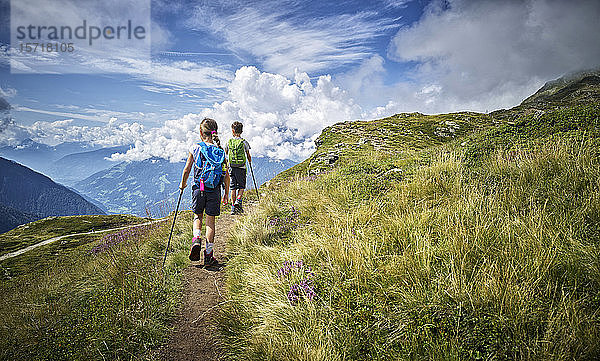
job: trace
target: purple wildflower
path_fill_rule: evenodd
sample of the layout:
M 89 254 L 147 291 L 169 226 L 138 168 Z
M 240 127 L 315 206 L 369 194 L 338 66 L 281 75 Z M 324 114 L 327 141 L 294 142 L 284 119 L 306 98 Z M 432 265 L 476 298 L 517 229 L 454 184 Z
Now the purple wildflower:
M 277 272 L 278 278 L 282 281 L 288 280 L 290 283 L 289 289 L 287 293 L 287 298 L 291 305 L 296 305 L 301 298 L 305 298 L 306 300 L 311 301 L 317 296 L 313 279 L 314 277 L 314 273 L 309 265 L 305 267 L 303 260 L 298 261 L 284 261 L 281 268 Z M 293 279 L 296 279 L 300 278 L 298 282 L 293 282 Z
M 292 206 L 285 216 L 281 217 L 275 216 L 270 218 L 267 227 L 269 229 L 271 229 L 278 233 L 285 233 L 292 230 L 297 228 L 299 225 L 298 221 L 300 216 L 299 212 Z
M 96 254 L 101 253 L 108 250 L 114 246 L 130 240 L 141 241 L 145 235 L 161 226 L 158 222 L 150 225 L 139 226 L 135 226 L 128 228 L 122 230 L 114 233 L 107 234 L 101 238 L 101 243 L 94 247 L 90 251 L 91 253 Z

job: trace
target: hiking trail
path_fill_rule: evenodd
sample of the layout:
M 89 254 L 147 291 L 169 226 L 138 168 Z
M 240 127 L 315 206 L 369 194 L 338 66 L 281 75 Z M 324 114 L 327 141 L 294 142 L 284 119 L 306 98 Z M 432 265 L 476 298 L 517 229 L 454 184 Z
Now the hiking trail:
M 174 329 L 170 336 L 168 343 L 156 351 L 156 358 L 160 360 L 194 361 L 199 360 L 219 360 L 218 334 L 216 322 L 221 304 L 225 301 L 224 287 L 225 281 L 224 269 L 226 261 L 226 256 L 225 252 L 226 242 L 237 216 L 231 215 L 227 212 L 222 212 L 216 221 L 216 227 L 214 247 L 214 254 L 219 263 L 215 266 L 204 268 L 202 259 L 198 262 L 192 262 L 183 272 L 184 282 L 183 303 L 173 325 Z

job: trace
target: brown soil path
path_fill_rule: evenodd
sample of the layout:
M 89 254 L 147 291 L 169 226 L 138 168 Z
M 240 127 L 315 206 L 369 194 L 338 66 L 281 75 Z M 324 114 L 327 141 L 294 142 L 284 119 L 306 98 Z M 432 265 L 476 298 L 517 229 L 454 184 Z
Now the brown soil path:
M 220 305 L 225 301 L 224 294 L 224 272 L 226 240 L 232 228 L 236 217 L 223 212 L 216 222 L 215 249 L 215 258 L 219 261 L 219 265 L 207 268 L 203 268 L 203 259 L 199 262 L 193 262 L 184 272 L 184 296 L 182 308 L 174 324 L 174 331 L 168 343 L 157 352 L 157 359 L 162 360 L 192 361 L 199 360 L 219 360 L 219 352 L 217 341 L 216 318 L 219 312 Z

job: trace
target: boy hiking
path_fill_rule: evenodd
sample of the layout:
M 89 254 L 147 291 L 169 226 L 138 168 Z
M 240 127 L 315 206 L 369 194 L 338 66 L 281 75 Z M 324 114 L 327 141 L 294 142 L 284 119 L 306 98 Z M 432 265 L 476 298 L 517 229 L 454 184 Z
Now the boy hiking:
M 222 201 L 225 205 L 228 201 L 229 193 L 228 188 L 230 179 L 226 164 L 225 153 L 220 145 L 220 141 L 217 135 L 218 126 L 215 120 L 205 117 L 200 124 L 200 133 L 202 141 L 192 146 L 189 150 L 189 155 L 182 175 L 182 179 L 179 188 L 183 190 L 187 185 L 187 180 L 193 165 L 194 183 L 192 187 L 192 206 L 194 214 L 192 244 L 189 257 L 190 261 L 199 261 L 202 248 L 201 230 L 203 216 L 206 212 L 206 248 L 204 252 L 204 266 L 210 266 L 218 263 L 213 254 L 213 248 L 215 233 L 215 217 L 220 215 L 221 185 L 224 181 L 225 189 Z
M 242 201 L 242 197 L 246 187 L 246 159 L 251 165 L 250 144 L 244 139 L 240 137 L 243 130 L 243 124 L 236 121 L 231 126 L 233 138 L 229 139 L 225 147 L 225 153 L 227 154 L 230 167 L 229 171 L 231 175 L 231 182 L 230 187 L 233 201 L 231 215 L 236 214 L 243 213 Z

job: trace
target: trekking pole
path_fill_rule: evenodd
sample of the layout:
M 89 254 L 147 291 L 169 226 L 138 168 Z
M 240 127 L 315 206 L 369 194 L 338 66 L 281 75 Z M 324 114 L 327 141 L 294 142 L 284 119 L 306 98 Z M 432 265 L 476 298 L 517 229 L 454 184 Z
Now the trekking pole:
M 167 246 L 166 248 L 162 266 L 164 269 L 164 265 L 166 260 L 168 250 L 170 246 L 170 243 L 175 223 L 178 212 L 178 210 L 182 196 L 184 189 L 180 189 L 180 192 L 175 212 L 174 217 L 173 223 L 171 228 Z
M 251 161 L 250 163 L 249 161 L 251 173 L 253 181 L 257 194 L 258 201 L 260 201 L 260 198 L 258 189 L 254 175 L 252 165 Z

